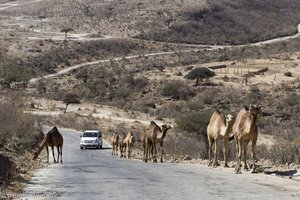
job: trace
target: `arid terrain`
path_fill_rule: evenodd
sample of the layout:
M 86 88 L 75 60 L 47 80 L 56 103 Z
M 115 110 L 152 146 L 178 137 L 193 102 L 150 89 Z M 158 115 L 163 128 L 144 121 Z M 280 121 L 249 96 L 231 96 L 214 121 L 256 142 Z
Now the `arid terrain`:
M 42 126 L 55 126 L 74 129 L 80 131 L 93 128 L 104 130 L 104 139 L 109 140 L 112 134 L 133 131 L 137 140 L 153 119 L 160 125 L 164 123 L 169 124 L 173 127 L 165 138 L 165 158 L 172 163 L 182 162 L 207 164 L 207 144 L 206 129 L 211 113 L 218 108 L 223 114 L 231 113 L 235 116 L 243 105 L 257 104 L 263 106 L 257 123 L 259 131 L 257 153 L 259 168 L 259 173 L 282 175 L 299 181 L 300 147 L 300 111 L 300 37 L 297 26 L 300 21 L 300 16 L 295 10 L 300 3 L 295 0 L 281 1 L 277 4 L 270 0 L 263 3 L 257 0 L 250 3 L 240 0 L 234 3 L 227 0 L 199 1 L 188 0 L 180 1 L 142 1 L 136 0 L 124 1 L 64 0 L 28 0 L 0 1 L 0 38 L 1 42 L 0 55 L 1 111 L 0 156 L 1 191 L 22 191 L 23 186 L 30 178 L 34 169 L 40 166 L 36 163 L 22 161 L 29 160 L 42 138 L 38 129 Z M 188 80 L 187 76 L 195 69 L 204 67 L 214 71 L 215 75 L 211 77 L 202 75 L 196 85 L 196 78 Z M 235 143 L 230 142 L 230 168 L 235 166 Z M 134 157 L 140 159 L 142 155 L 140 142 L 136 142 Z M 222 147 L 218 156 L 222 163 Z M 255 25 L 247 19 L 256 20 Z M 239 12 L 240 18 L 233 17 Z M 13 136 L 8 140 L 7 135 Z

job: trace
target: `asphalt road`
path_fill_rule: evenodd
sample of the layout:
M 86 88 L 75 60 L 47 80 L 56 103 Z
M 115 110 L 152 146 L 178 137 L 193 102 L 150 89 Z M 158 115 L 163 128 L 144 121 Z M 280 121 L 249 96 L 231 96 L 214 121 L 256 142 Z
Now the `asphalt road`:
M 267 200 L 300 199 L 299 195 L 278 186 L 277 182 L 282 180 L 276 177 L 245 173 L 240 175 L 234 174 L 234 169 L 226 169 L 221 168 L 213 169 L 202 165 L 190 164 L 158 163 L 144 163 L 139 160 L 115 158 L 111 156 L 111 150 L 108 144 L 104 144 L 104 149 L 100 150 L 80 150 L 79 145 L 80 133 L 75 131 L 64 129 L 59 129 L 63 135 L 64 139 L 63 158 L 64 164 L 53 164 L 53 159 L 51 154 L 50 159 L 50 164 L 44 168 L 38 169 L 27 186 L 23 194 L 15 199 L 45 199 L 50 200 L 54 199 L 73 200 L 96 199 L 98 200 L 103 199 L 107 200 L 112 199 L 132 200 L 139 199 L 147 200 L 154 199 L 164 200 L 165 199 L 175 200 L 186 199 L 198 199 L 213 200 L 222 199 L 239 200 L 243 199 L 256 200 L 260 199 Z M 282 184 L 288 184 L 283 181 Z

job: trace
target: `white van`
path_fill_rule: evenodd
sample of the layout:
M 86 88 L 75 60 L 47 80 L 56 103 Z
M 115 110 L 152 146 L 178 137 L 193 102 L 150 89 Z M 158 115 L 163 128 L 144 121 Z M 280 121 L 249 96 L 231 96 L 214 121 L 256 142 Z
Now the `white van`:
M 80 146 L 81 149 L 92 148 L 102 149 L 102 143 L 103 145 L 102 137 L 102 133 L 98 130 L 85 130 L 82 136 L 79 137 L 81 137 Z

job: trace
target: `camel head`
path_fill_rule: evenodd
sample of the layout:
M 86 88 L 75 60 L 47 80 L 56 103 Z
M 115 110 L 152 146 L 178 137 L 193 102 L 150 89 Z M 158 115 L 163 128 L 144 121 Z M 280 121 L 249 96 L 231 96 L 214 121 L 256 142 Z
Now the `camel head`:
M 263 106 L 259 105 L 256 105 L 250 104 L 249 111 L 250 113 L 256 116 L 261 112 L 261 107 Z
M 157 136 L 157 139 L 164 139 L 165 135 L 166 137 L 167 130 L 171 129 L 172 127 L 169 125 L 163 124 L 162 127 L 161 134 Z
M 227 114 L 225 117 L 226 122 L 226 126 L 227 124 L 231 126 L 232 126 L 234 121 L 233 118 L 233 116 L 231 114 Z
M 162 127 L 162 132 L 168 131 L 166 130 L 173 128 L 169 125 L 163 124 Z

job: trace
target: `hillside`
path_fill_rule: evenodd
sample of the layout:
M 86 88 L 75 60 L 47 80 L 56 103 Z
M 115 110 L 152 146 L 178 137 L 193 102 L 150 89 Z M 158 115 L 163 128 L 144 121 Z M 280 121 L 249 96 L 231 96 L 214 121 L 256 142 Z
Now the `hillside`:
M 91 127 L 104 128 L 108 138 L 110 133 L 133 129 L 138 134 L 143 132 L 145 122 L 156 120 L 171 124 L 175 127 L 166 138 L 165 149 L 166 157 L 179 160 L 187 155 L 196 159 L 207 159 L 207 146 L 206 128 L 211 114 L 217 107 L 223 114 L 232 113 L 234 116 L 243 105 L 258 104 L 264 107 L 259 116 L 258 127 L 260 134 L 257 151 L 258 159 L 293 167 L 293 163 L 300 163 L 299 145 L 300 119 L 300 37 L 257 45 L 247 44 L 285 35 L 294 35 L 297 31 L 297 25 L 300 21 L 300 14 L 297 10 L 300 6 L 299 0 L 252 0 L 248 1 L 212 0 L 208 1 L 180 0 L 108 0 L 64 0 L 19 0 L 15 1 L 0 1 L 0 28 L 0 80 L 2 100 L 0 118 L 3 118 L 0 129 L 5 131 L 0 132 L 0 161 L 13 160 L 29 159 L 33 150 L 39 141 L 39 127 L 35 124 L 42 124 L 73 128 L 80 130 Z M 202 79 L 197 85 L 195 81 L 184 77 L 198 67 L 226 66 L 215 70 L 215 76 Z M 63 113 L 68 95 L 78 98 L 81 103 Z M 104 121 L 101 111 L 107 107 L 113 117 L 124 121 L 113 120 L 110 116 Z M 20 178 L 13 176 L 1 181 L 6 185 Z M 235 145 L 231 143 L 231 160 L 234 161 Z M 4 139 L 7 133 L 13 137 L 13 142 Z M 33 117 L 28 113 L 41 113 L 45 116 Z M 64 28 L 74 29 L 65 37 Z M 35 82 L 28 84 L 30 78 L 40 78 Z M 17 174 L 19 169 L 11 166 L 10 170 Z M 262 69 L 268 69 L 261 73 L 254 73 Z M 210 44 L 213 46 L 204 46 L 195 44 Z M 218 46 L 214 44 L 225 44 L 229 46 Z M 7 113 L 13 114 L 9 119 Z M 240 46 L 233 44 L 246 44 Z
M 140 38 L 151 39 L 162 41 L 205 44 L 240 44 L 251 43 L 281 36 L 290 35 L 297 33 L 297 26 L 300 20 L 300 15 L 297 8 L 300 6 L 300 2 L 296 0 L 281 0 L 277 1 L 271 0 L 267 0 L 263 1 L 259 0 L 253 0 L 249 1 L 241 0 L 234 1 L 228 0 L 210 0 L 208 6 L 202 7 L 198 6 L 173 12 L 173 21 L 170 27 L 162 30 L 151 30 L 148 32 L 139 35 Z
M 105 35 L 124 36 L 142 38 L 160 41 L 203 44 L 245 44 L 297 33 L 297 26 L 300 20 L 300 16 L 298 9 L 300 6 L 300 2 L 296 0 L 253 0 L 249 1 L 241 0 L 204 0 L 200 1 L 188 0 L 141 1 L 137 0 L 119 1 L 115 0 L 111 1 L 81 1 L 77 0 L 71 1 L 63 1 L 55 0 L 47 3 L 43 1 L 36 2 L 34 7 L 29 4 L 24 5 L 22 9 L 13 8 L 5 14 L 13 15 L 22 15 L 27 18 L 31 18 L 31 25 L 41 27 L 36 23 L 44 20 L 43 26 L 50 30 L 60 30 L 64 27 L 71 27 L 77 32 L 91 32 Z

